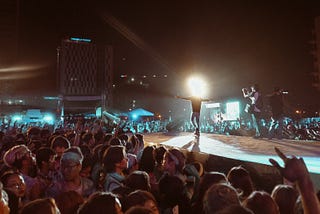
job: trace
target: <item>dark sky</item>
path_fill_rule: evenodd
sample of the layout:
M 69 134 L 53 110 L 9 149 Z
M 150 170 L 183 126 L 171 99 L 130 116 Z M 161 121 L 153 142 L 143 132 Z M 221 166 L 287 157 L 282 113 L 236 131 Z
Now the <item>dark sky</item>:
M 187 76 L 193 73 L 199 73 L 206 78 L 210 89 L 209 97 L 216 99 L 241 96 L 241 88 L 249 86 L 254 83 L 259 83 L 264 93 L 271 93 L 273 86 L 280 86 L 288 90 L 292 100 L 301 103 L 317 103 L 319 99 L 315 100 L 315 94 L 310 85 L 311 78 L 309 74 L 313 69 L 312 46 L 310 42 L 313 38 L 312 31 L 315 16 L 320 15 L 320 1 L 315 0 L 287 1 L 276 0 L 262 1 L 258 0 L 182 1 L 135 1 L 131 0 L 123 1 L 84 1 L 24 0 L 21 5 L 20 56 L 22 60 L 30 63 L 47 65 L 42 74 L 37 79 L 37 84 L 22 85 L 20 90 L 27 91 L 38 90 L 52 92 L 55 88 L 55 63 L 56 49 L 62 37 L 69 36 L 89 37 L 98 42 L 114 45 L 115 51 L 115 76 L 123 73 L 140 75 L 147 74 L 168 75 L 167 80 L 159 80 L 160 87 L 172 90 L 172 94 L 184 94 L 182 87 Z M 146 44 L 148 48 L 139 48 L 100 18 L 101 13 L 111 14 Z M 31 83 L 32 79 L 24 82 Z M 167 83 L 167 87 L 162 86 Z

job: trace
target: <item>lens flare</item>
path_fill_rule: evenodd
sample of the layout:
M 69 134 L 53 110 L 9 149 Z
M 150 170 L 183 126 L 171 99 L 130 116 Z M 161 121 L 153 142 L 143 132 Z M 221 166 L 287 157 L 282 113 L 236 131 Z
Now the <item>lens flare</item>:
M 206 87 L 206 83 L 199 77 L 190 77 L 188 80 L 188 87 L 192 96 L 203 97 L 205 96 L 207 92 Z

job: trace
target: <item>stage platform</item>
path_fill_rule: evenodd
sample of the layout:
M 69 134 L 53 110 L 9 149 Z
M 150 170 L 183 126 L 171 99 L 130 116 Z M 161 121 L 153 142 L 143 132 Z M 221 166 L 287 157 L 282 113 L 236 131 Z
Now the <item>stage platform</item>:
M 204 162 L 209 169 L 217 169 L 217 163 L 213 162 L 223 162 L 229 166 L 243 164 L 255 168 L 255 171 L 259 171 L 263 174 L 267 173 L 276 173 L 277 170 L 269 164 L 269 158 L 272 158 L 283 164 L 282 160 L 277 156 L 274 150 L 274 146 L 278 148 L 287 156 L 293 155 L 303 158 L 312 177 L 316 188 L 320 190 L 320 142 L 316 141 L 308 141 L 290 140 L 286 139 L 278 140 L 277 139 L 269 140 L 265 138 L 255 139 L 251 137 L 243 136 L 222 135 L 214 134 L 202 133 L 198 140 L 193 133 L 179 132 L 181 133 L 167 133 L 145 134 L 144 137 L 146 143 L 150 143 L 159 144 L 171 147 L 176 147 L 181 149 L 186 153 L 188 157 L 192 156 L 195 160 Z M 213 165 L 215 167 L 209 167 Z

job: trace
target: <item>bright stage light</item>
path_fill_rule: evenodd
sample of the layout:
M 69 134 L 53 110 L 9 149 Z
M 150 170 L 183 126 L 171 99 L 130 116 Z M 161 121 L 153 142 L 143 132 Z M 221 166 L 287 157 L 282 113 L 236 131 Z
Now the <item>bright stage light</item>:
M 13 122 L 17 121 L 21 121 L 22 120 L 22 116 L 20 115 L 15 115 L 12 117 L 12 121 L 15 121 Z
M 192 96 L 203 97 L 205 96 L 207 92 L 206 89 L 206 84 L 201 78 L 197 77 L 192 77 L 188 79 L 188 86 Z
M 46 114 L 45 116 L 44 114 L 43 121 L 47 123 L 52 124 L 54 123 L 54 116 L 49 114 Z

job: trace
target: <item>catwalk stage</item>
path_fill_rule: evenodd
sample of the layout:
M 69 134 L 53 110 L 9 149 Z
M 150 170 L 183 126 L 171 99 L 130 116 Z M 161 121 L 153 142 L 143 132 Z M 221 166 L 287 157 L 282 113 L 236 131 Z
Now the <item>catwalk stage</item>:
M 259 139 L 255 139 L 251 137 L 241 136 L 224 135 L 201 133 L 201 135 L 198 139 L 194 137 L 193 133 L 181 133 L 166 133 L 148 134 L 144 135 L 145 142 L 180 148 L 194 153 L 204 154 L 218 156 L 231 159 L 267 165 L 271 165 L 268 160 L 272 158 L 276 160 L 281 164 L 284 162 L 275 154 L 274 147 L 279 148 L 286 156 L 294 155 L 298 157 L 303 157 L 304 160 L 310 173 L 320 175 L 320 142 L 316 141 L 308 141 L 290 140 L 286 139 L 280 140 L 275 139 L 269 140 L 265 138 Z

